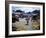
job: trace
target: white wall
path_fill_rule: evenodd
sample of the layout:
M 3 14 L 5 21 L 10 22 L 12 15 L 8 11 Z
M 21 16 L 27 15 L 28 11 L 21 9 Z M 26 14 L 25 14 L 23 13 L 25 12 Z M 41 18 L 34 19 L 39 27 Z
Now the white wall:
M 0 0 L 0 38 L 5 38 L 5 0 Z M 28 36 L 28 37 L 16 37 L 16 38 L 45 38 L 46 37 L 46 35 L 45 36 Z M 46 0 L 21 0 L 21 1 L 32 1 L 32 2 L 46 2 Z M 46 4 L 45 4 L 46 5 Z M 45 6 L 46 7 L 46 6 Z M 45 11 L 46 12 L 46 11 Z M 45 13 L 46 14 L 46 13 Z M 45 16 L 46 16 L 46 15 Z M 45 20 L 46 21 L 46 20 Z M 46 27 L 46 26 L 45 27 Z M 13 37 L 12 38 L 13 38 Z M 15 38 L 15 37 L 14 38 Z

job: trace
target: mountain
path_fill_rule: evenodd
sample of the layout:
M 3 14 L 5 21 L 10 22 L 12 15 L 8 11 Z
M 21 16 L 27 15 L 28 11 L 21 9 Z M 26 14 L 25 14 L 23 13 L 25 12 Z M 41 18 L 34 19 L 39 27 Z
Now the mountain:
M 22 10 L 17 10 L 15 11 L 15 10 L 13 10 L 13 13 L 16 13 L 17 12 L 17 13 L 25 14 L 25 15 L 33 15 L 34 16 L 34 15 L 40 15 L 40 10 L 35 10 L 31 12 L 29 11 L 29 12 L 25 13 L 25 11 L 22 11 Z M 14 15 L 14 14 L 13 15 Z
M 32 14 L 32 12 L 28 12 L 27 14 Z
M 15 11 L 16 10 L 12 10 L 13 14 Z
M 20 12 L 20 13 L 24 11 L 20 10 L 16 10 L 16 12 Z
M 40 13 L 40 10 L 35 10 L 31 13 L 35 14 Z

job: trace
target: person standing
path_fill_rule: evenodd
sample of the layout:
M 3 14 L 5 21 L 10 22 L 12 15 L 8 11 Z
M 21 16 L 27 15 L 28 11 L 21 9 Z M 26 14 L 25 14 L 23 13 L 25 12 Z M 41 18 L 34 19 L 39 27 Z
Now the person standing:
M 29 18 L 29 15 L 26 19 L 27 23 L 26 25 L 30 24 L 29 23 L 30 16 Z

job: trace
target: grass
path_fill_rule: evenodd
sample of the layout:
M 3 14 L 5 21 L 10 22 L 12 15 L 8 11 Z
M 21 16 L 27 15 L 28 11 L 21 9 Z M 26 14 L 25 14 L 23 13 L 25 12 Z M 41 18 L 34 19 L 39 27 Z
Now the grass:
M 26 25 L 27 21 L 26 23 L 26 20 L 23 19 L 18 22 L 14 23 L 14 27 L 18 28 L 15 30 L 20 31 L 30 30 L 29 29 L 31 30 L 30 22 L 29 25 Z M 40 25 L 37 21 L 33 22 L 32 20 L 32 30 L 39 30 Z M 29 21 L 30 21 L 30 20 L 29 19 Z

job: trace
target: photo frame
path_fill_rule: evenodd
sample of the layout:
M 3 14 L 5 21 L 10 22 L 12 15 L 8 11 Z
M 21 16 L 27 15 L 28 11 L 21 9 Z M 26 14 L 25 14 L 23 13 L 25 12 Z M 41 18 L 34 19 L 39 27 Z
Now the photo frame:
M 37 35 L 44 35 L 45 34 L 45 3 L 41 3 L 41 2 L 24 2 L 24 1 L 5 1 L 5 35 L 7 37 L 37 36 Z M 15 18 L 13 17 L 14 15 L 13 13 L 15 12 L 15 16 L 17 18 L 17 20 L 15 20 Z M 24 19 L 27 19 L 29 17 L 29 19 L 31 18 L 31 23 L 30 20 L 26 20 L 25 22 Z M 23 26 L 23 24 L 26 24 L 26 26 L 25 25 Z M 39 16 L 37 16 L 37 13 Z M 19 21 L 18 21 L 18 18 L 19 18 Z M 40 24 L 37 24 L 37 22 Z M 35 26 L 33 24 L 36 24 Z M 32 26 L 29 26 L 29 25 L 32 25 Z M 21 15 L 20 17 L 19 15 Z M 16 23 L 15 21 L 17 21 Z M 14 21 L 13 18 L 14 18 Z M 20 12 L 18 13 L 18 12 Z M 19 25 L 19 24 L 21 24 Z M 20 26 L 20 25 L 22 25 Z M 21 28 L 21 27 L 23 27 Z M 31 27 L 29 28 L 29 27 Z M 16 28 L 18 28 L 16 29 Z M 23 16 L 22 15 L 23 15 Z M 36 15 L 36 16 L 35 15 Z M 21 20 L 20 20 L 21 19 Z M 39 20 L 38 19 L 39 19 Z M 37 22 L 36 21 L 37 21 Z M 38 21 L 39 21 L 39 22 Z M 32 22 L 33 22 L 33 23 Z M 32 29 L 31 29 L 32 28 Z

